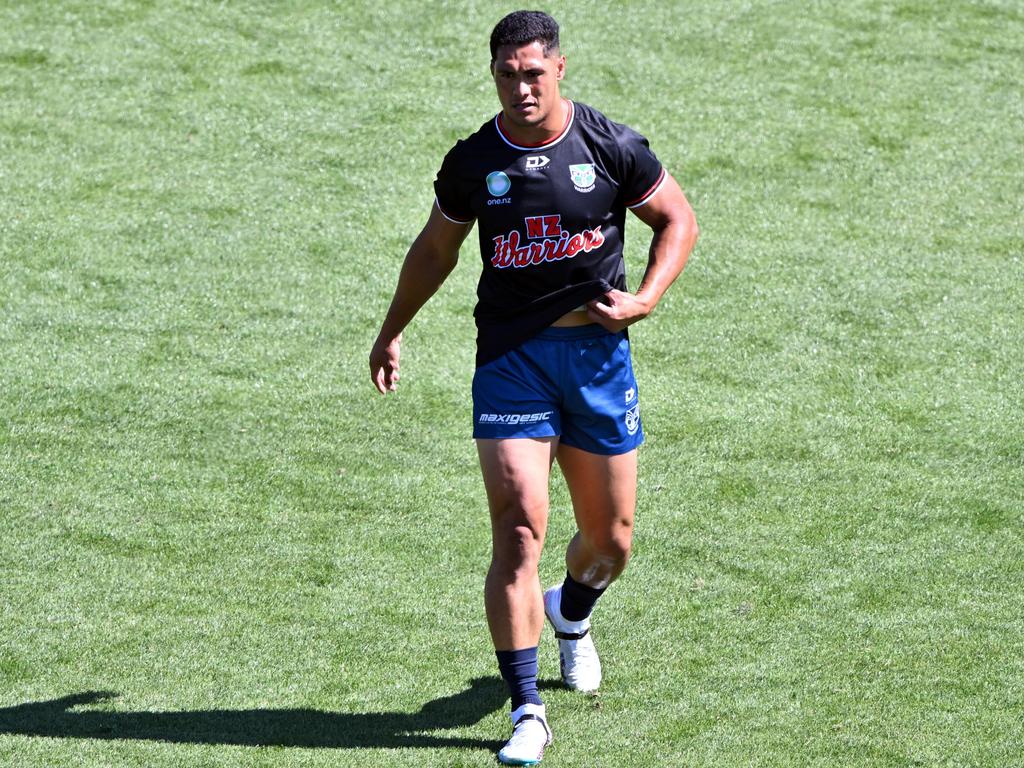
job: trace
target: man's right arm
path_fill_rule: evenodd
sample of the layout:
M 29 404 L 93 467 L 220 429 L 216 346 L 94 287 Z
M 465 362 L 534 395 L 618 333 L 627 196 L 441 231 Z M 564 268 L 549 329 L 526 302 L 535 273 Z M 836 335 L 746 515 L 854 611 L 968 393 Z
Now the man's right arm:
M 404 329 L 430 297 L 434 295 L 457 263 L 459 248 L 474 223 L 460 224 L 445 217 L 435 203 L 424 228 L 410 247 L 401 270 L 394 296 L 377 338 L 371 350 L 369 359 L 371 379 L 381 395 L 396 389 L 398 380 L 401 336 Z

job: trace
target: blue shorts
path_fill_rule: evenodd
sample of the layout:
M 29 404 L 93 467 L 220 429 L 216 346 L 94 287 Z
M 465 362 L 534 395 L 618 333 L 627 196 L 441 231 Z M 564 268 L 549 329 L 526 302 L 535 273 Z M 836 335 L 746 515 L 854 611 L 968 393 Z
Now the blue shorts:
M 560 442 L 591 453 L 610 455 L 625 453 L 639 446 L 643 441 L 636 382 L 630 357 L 629 342 L 625 332 L 611 333 L 598 324 L 577 327 L 549 328 L 506 354 L 478 368 L 473 378 L 474 438 L 523 438 L 560 436 Z

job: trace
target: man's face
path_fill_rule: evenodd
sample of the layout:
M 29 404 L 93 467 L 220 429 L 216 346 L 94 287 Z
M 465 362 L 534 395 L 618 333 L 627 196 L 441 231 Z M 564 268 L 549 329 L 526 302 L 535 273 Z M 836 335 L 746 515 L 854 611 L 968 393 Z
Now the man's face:
M 545 57 L 542 44 L 538 41 L 522 46 L 502 46 L 497 49 L 492 70 L 504 116 L 515 125 L 524 128 L 542 127 L 558 131 L 562 126 L 543 125 L 548 116 L 559 114 L 560 95 L 559 82 L 564 76 L 565 58 L 556 51 Z

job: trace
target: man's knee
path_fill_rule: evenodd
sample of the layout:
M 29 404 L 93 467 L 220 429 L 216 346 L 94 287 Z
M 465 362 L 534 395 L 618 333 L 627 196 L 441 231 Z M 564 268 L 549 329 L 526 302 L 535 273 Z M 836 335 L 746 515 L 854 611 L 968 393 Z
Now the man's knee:
M 611 540 L 603 547 L 596 552 L 599 558 L 615 568 L 621 568 L 627 563 L 631 554 L 631 543 L 619 540 Z
M 504 560 L 516 563 L 538 558 L 541 542 L 541 533 L 534 527 L 524 523 L 508 526 L 495 531 L 494 552 Z
M 527 510 L 517 502 L 511 502 L 503 509 L 496 510 L 492 520 L 492 566 L 513 580 L 522 574 L 531 575 L 536 573 L 542 551 L 546 520 L 546 509 L 541 504 Z
M 593 554 L 601 560 L 613 566 L 620 566 L 625 564 L 629 559 L 632 549 L 632 524 L 623 522 L 617 524 L 606 530 L 585 534 L 586 539 Z

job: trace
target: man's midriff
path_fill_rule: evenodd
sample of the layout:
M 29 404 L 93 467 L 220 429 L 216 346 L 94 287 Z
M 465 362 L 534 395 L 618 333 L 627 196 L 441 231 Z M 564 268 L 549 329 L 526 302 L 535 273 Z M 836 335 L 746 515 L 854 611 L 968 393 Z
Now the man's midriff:
M 573 327 L 595 323 L 589 316 L 585 307 L 580 307 L 565 314 L 551 324 L 551 327 Z

